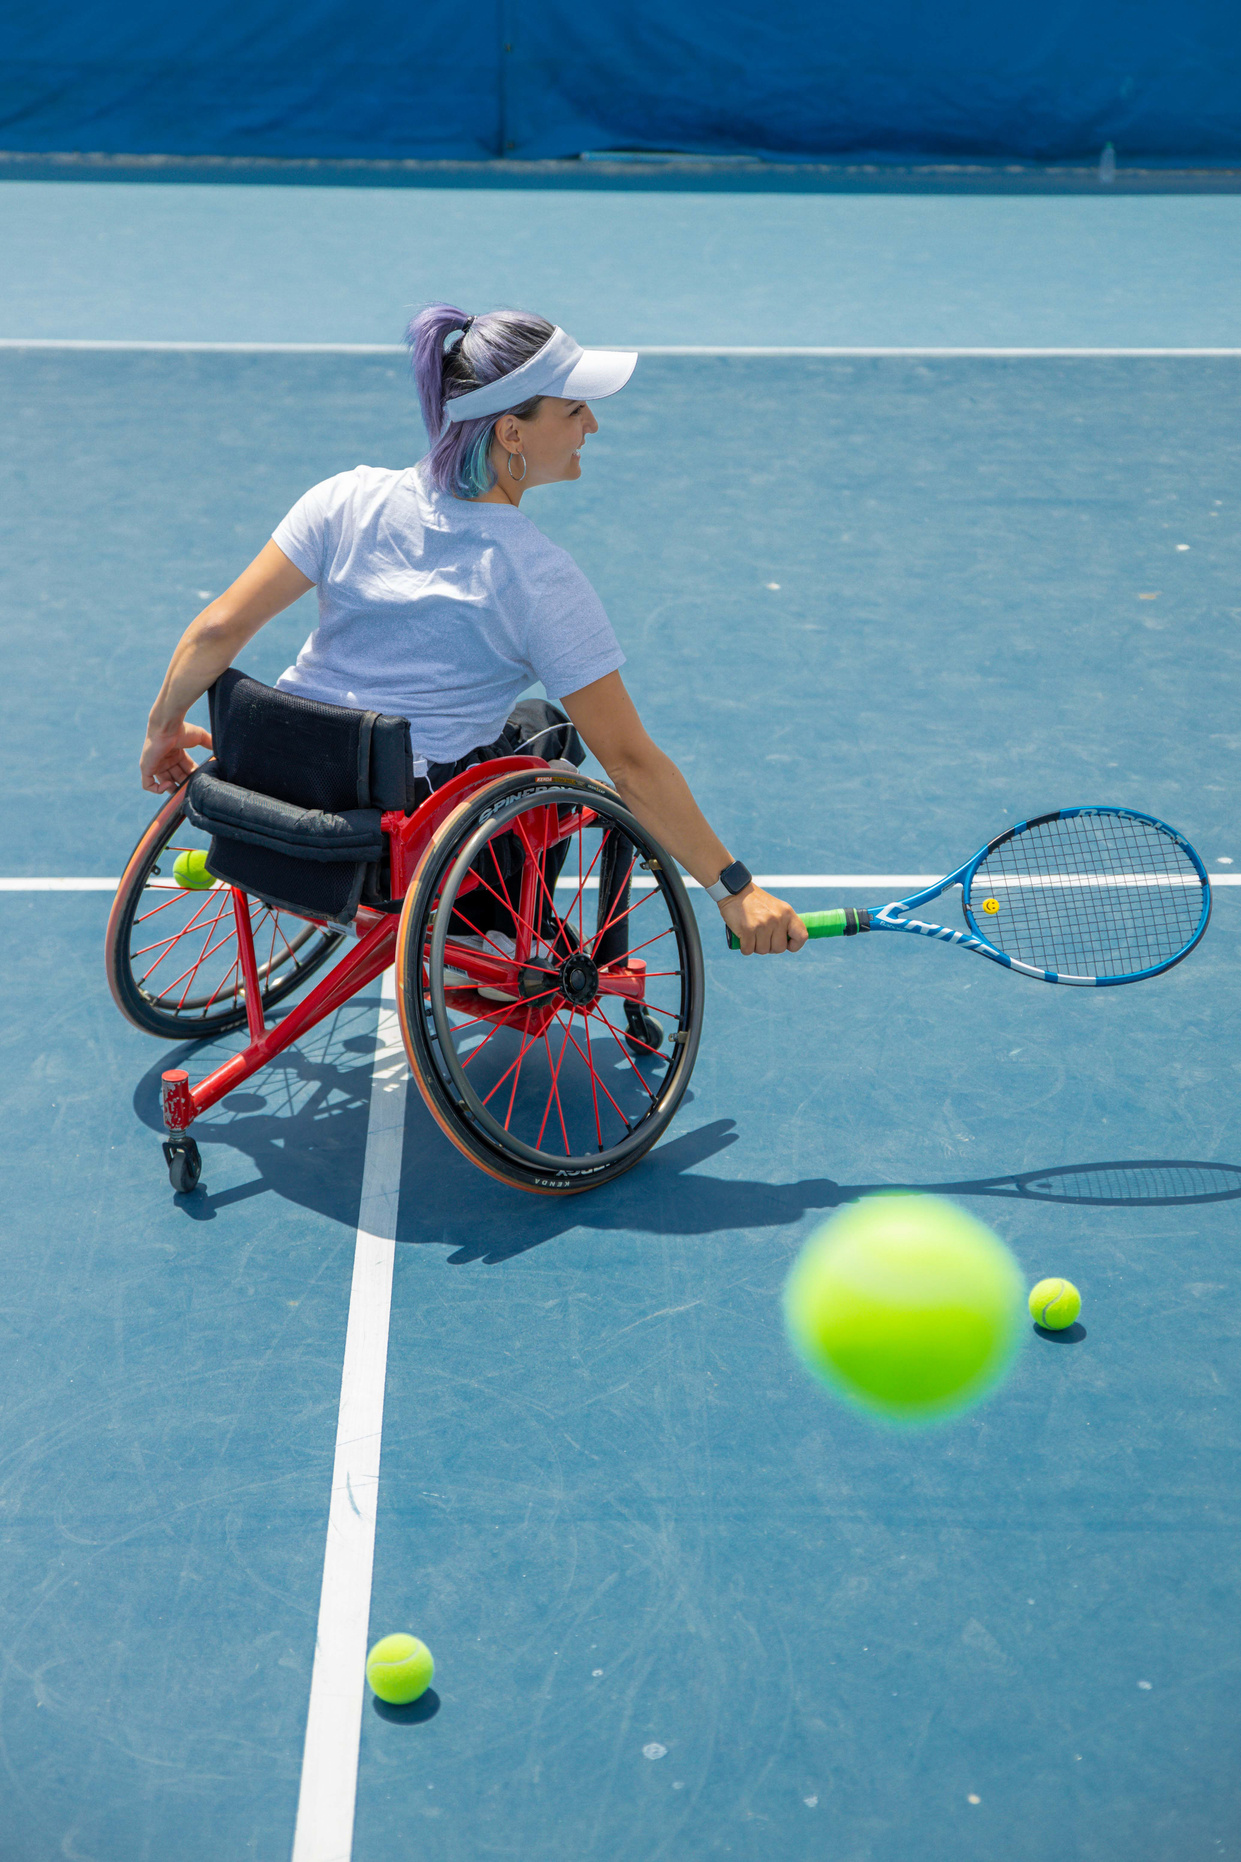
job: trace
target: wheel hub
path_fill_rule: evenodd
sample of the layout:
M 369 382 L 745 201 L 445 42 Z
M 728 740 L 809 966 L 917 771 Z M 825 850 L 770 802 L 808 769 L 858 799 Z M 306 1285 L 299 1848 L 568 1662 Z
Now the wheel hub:
M 574 1008 L 584 1008 L 594 1001 L 598 993 L 598 965 L 581 950 L 572 953 L 560 966 L 559 985 L 563 996 Z

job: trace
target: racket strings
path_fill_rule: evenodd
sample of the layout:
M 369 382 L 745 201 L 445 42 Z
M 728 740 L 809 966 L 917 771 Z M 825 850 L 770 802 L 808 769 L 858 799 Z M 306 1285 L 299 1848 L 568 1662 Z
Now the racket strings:
M 1241 1171 L 1234 1166 L 1187 1162 L 1151 1162 L 1085 1166 L 1077 1170 L 1061 1169 L 1041 1177 L 1030 1175 L 1016 1180 L 1019 1193 L 1041 1199 L 1077 1202 L 1155 1204 L 1225 1200 L 1241 1197 Z
M 1157 824 L 1117 814 L 1083 812 L 1034 824 L 1003 841 L 976 870 L 969 894 L 970 911 L 990 944 L 1016 960 L 1036 968 L 1079 977 L 1129 977 L 1170 961 L 1194 938 L 1203 908 L 1203 883 L 1195 866 L 1174 836 Z M 983 900 L 992 900 L 992 910 L 983 910 Z

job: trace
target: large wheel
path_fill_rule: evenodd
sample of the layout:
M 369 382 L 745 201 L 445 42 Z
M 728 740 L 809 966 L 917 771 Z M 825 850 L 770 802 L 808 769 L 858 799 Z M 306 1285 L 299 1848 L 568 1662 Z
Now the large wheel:
M 110 915 L 107 936 L 107 971 L 114 999 L 129 1020 L 151 1034 L 182 1039 L 215 1035 L 247 1024 L 231 887 L 214 881 L 208 889 L 185 889 L 172 875 L 178 854 L 206 850 L 210 839 L 184 819 L 184 789 L 169 799 L 141 838 L 125 868 Z M 247 899 L 264 1010 L 274 1007 L 321 967 L 339 945 L 343 934 Z
M 697 924 L 676 866 L 607 786 L 587 779 L 526 773 L 500 779 L 472 795 L 444 822 L 421 861 L 403 909 L 396 958 L 398 1008 L 412 1071 L 429 1109 L 457 1148 L 496 1178 L 515 1187 L 550 1194 L 571 1194 L 602 1184 L 632 1167 L 663 1133 L 686 1090 L 699 1046 L 703 1003 L 703 970 Z

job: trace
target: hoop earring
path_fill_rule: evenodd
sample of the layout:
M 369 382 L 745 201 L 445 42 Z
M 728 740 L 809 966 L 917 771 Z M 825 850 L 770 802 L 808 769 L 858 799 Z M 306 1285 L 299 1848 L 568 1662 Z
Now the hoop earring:
M 507 457 L 507 469 L 510 477 L 518 483 L 523 483 L 526 476 L 528 467 L 523 455 L 514 453 L 510 451 Z M 519 478 L 512 470 L 514 457 L 522 457 L 523 471 Z

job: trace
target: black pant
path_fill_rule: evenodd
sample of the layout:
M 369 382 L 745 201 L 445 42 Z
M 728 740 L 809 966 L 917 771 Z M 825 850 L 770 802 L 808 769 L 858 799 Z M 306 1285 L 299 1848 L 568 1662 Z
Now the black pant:
M 429 765 L 430 788 L 437 788 L 456 774 L 478 763 L 518 754 L 565 759 L 580 768 L 586 753 L 575 728 L 562 711 L 546 700 L 528 699 L 517 705 L 496 742 L 476 749 L 454 763 Z M 494 840 L 478 869 L 484 883 L 467 895 L 453 915 L 452 928 L 459 933 L 497 930 L 514 936 L 515 924 L 502 899 L 518 900 L 524 854 L 516 835 L 506 834 Z M 607 832 L 600 858 L 597 924 L 603 930 L 594 947 L 595 960 L 601 965 L 617 963 L 628 951 L 628 917 L 629 872 L 637 851 L 614 831 Z M 539 898 L 545 905 L 570 849 L 566 839 L 549 850 L 542 860 L 546 893 L 539 887 Z M 547 938 L 557 937 L 550 912 L 539 907 L 540 929 Z
M 546 700 L 526 699 L 514 708 L 499 738 L 489 745 L 479 746 L 454 762 L 428 765 L 429 793 L 465 769 L 487 761 L 526 753 L 548 761 L 561 757 L 579 767 L 585 759 L 585 750 L 575 729 L 563 712 Z M 514 919 L 502 900 L 518 901 L 524 858 L 522 846 L 514 833 L 495 838 L 477 868 L 482 884 L 467 895 L 453 914 L 451 928 L 461 936 L 473 931 L 515 933 Z M 544 881 L 550 895 L 568 852 L 568 842 L 561 842 L 544 856 Z M 540 887 L 536 909 L 540 927 L 552 934 L 545 909 L 546 896 Z

